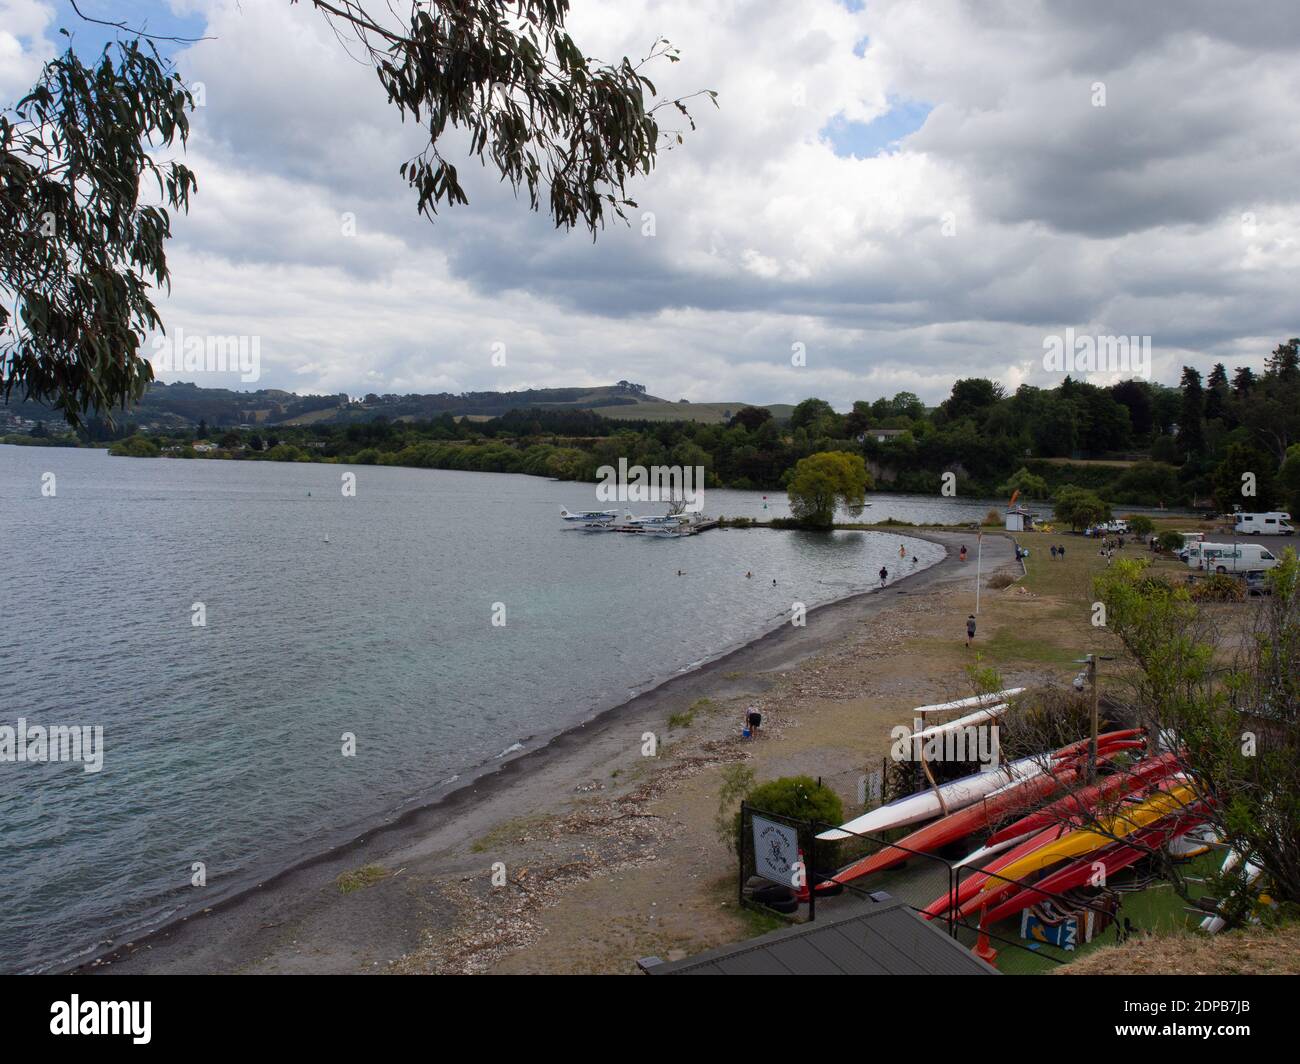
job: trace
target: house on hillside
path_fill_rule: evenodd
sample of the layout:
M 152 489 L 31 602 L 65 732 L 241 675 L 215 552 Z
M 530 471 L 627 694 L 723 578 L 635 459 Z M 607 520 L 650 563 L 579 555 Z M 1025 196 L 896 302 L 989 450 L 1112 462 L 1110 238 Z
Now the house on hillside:
M 879 443 L 893 442 L 908 430 L 900 429 L 872 428 L 857 436 L 857 442 L 864 443 L 868 439 L 872 439 Z

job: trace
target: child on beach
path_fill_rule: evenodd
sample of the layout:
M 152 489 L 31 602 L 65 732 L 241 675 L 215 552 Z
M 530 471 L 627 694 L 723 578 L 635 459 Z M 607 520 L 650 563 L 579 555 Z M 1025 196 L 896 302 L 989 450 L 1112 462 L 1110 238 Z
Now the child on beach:
M 966 646 L 970 647 L 975 636 L 976 628 L 976 619 L 973 614 L 968 616 L 966 624 L 966 631 L 967 635 L 966 642 Z

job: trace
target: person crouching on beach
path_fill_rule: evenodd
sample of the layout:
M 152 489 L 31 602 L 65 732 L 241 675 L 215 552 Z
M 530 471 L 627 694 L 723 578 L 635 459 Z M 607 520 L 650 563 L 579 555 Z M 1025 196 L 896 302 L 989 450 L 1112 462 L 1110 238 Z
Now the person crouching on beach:
M 974 615 L 969 615 L 966 624 L 966 646 L 970 647 L 975 636 L 976 630 L 976 619 Z

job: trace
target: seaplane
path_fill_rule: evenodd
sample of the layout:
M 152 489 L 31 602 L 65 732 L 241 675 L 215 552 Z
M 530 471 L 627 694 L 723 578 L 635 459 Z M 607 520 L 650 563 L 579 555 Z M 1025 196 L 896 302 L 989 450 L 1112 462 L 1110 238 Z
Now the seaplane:
M 660 516 L 650 516 L 634 517 L 630 511 L 626 513 L 623 528 L 655 534 L 671 535 L 682 534 L 691 531 L 691 526 L 700 515 L 698 510 L 685 511 L 681 508 L 674 506 L 667 514 Z
M 575 512 L 571 512 L 566 509 L 562 508 L 560 512 L 563 520 L 567 522 L 579 523 L 587 527 L 601 527 L 609 525 L 616 521 L 619 515 L 617 509 L 603 510 L 591 510 Z

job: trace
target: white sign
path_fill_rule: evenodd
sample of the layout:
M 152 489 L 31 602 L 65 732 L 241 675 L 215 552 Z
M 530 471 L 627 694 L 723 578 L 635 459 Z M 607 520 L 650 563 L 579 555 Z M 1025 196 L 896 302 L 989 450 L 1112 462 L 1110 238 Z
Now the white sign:
M 752 824 L 755 853 L 756 874 L 784 886 L 796 888 L 796 866 L 799 860 L 799 847 L 796 829 L 752 815 Z

